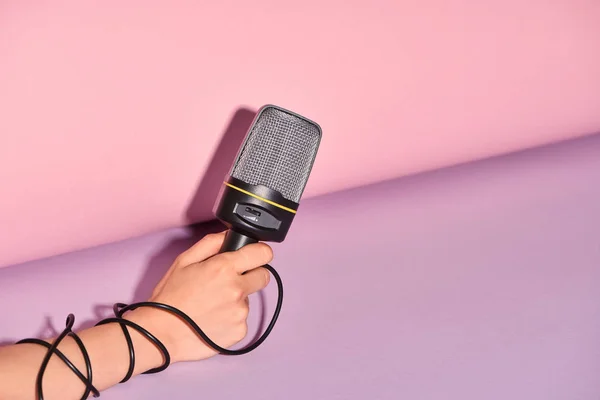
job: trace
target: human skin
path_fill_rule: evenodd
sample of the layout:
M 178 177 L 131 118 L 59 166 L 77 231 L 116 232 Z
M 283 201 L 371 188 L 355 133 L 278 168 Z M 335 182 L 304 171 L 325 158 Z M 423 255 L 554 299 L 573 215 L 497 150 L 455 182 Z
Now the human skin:
M 226 234 L 222 233 L 208 235 L 178 256 L 156 287 L 149 301 L 170 305 L 184 312 L 198 324 L 211 339 L 223 347 L 229 347 L 241 341 L 247 335 L 248 296 L 268 286 L 270 276 L 267 270 L 261 267 L 271 261 L 273 255 L 270 247 L 263 243 L 250 244 L 234 252 L 218 253 Z M 171 357 L 171 363 L 203 360 L 217 353 L 207 345 L 178 317 L 166 311 L 144 307 L 125 313 L 124 318 L 138 324 L 150 332 L 166 346 Z M 83 330 L 77 333 L 87 349 L 93 369 L 93 384 L 100 392 L 122 381 L 129 367 L 129 354 L 121 327 L 115 322 Z M 36 398 L 36 378 L 47 349 L 37 344 L 16 344 L 0 347 L 0 399 L 31 400 Z M 42 386 L 45 399 L 80 399 L 86 387 L 67 366 L 56 356 L 52 356 L 45 372 Z M 153 343 L 133 329 L 129 329 L 135 349 L 135 363 L 134 376 L 161 365 L 164 361 L 163 355 Z M 57 348 L 81 371 L 85 371 L 84 359 L 74 339 L 66 337 Z

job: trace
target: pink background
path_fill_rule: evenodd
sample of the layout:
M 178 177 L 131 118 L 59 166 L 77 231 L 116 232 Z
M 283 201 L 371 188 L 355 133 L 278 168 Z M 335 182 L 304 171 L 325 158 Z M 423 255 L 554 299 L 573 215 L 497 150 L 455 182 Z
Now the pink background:
M 0 10 L 0 266 L 69 251 L 210 218 L 214 187 L 232 157 L 213 157 L 213 153 L 228 155 L 257 107 L 272 102 L 308 116 L 323 125 L 324 140 L 307 192 L 308 197 L 600 130 L 600 4 L 597 0 L 517 1 L 350 1 L 346 0 L 287 2 L 278 0 L 198 2 L 160 1 L 49 2 L 4 0 Z M 210 169 L 210 183 L 204 177 Z

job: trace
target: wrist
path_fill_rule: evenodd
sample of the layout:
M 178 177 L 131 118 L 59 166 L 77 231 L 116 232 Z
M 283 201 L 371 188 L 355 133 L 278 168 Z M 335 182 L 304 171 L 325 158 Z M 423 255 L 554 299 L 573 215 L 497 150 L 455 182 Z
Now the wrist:
M 158 339 L 166 347 L 171 359 L 171 364 L 181 360 L 178 356 L 177 341 L 170 326 L 177 323 L 182 323 L 176 317 L 171 315 L 164 311 L 148 307 L 143 307 L 123 314 L 123 318 L 131 321 L 139 325 L 145 329 Z M 150 340 L 140 333 L 133 329 L 129 328 L 135 350 L 136 358 L 136 370 L 137 364 L 138 354 L 143 355 L 147 365 L 144 365 L 144 371 L 159 366 L 164 362 L 164 358 L 161 352 Z

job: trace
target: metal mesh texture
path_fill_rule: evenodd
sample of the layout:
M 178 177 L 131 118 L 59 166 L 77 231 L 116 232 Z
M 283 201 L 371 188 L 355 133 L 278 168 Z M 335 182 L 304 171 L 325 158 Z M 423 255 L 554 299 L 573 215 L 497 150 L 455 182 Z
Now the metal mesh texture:
M 273 107 L 268 107 L 262 111 L 248 135 L 232 171 L 232 176 L 249 184 L 265 186 L 280 193 L 288 200 L 298 203 L 305 188 L 320 141 L 320 131 L 318 127 L 309 121 Z

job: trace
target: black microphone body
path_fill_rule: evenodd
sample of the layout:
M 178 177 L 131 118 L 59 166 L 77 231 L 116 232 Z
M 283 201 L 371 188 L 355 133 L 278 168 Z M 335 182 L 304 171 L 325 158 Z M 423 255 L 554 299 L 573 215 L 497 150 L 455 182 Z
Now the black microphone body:
M 221 193 L 220 199 L 215 210 L 215 216 L 221 220 L 229 229 L 226 239 L 221 251 L 229 251 L 236 250 L 247 244 L 261 241 L 280 242 L 284 240 L 294 218 L 298 205 L 283 198 L 279 193 L 261 185 L 251 185 L 231 177 L 224 183 Z
M 272 242 L 282 242 L 286 237 L 299 206 L 299 201 L 311 171 L 321 139 L 321 128 L 315 123 L 297 114 L 273 105 L 267 105 L 260 109 L 251 126 L 230 172 L 223 184 L 213 210 L 215 215 L 229 230 L 220 252 L 235 251 L 248 244 L 261 241 Z
M 221 253 L 230 251 L 234 251 L 238 250 L 246 245 L 259 242 L 258 241 L 250 237 L 231 229 L 229 229 L 226 234 L 223 244 L 219 251 Z

